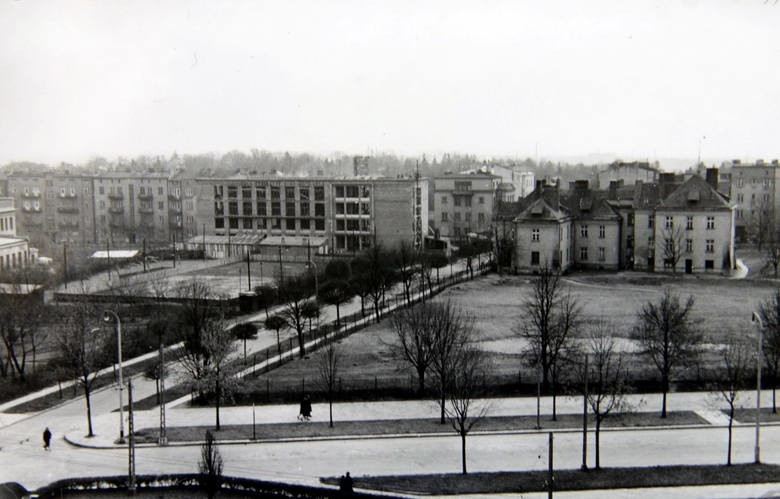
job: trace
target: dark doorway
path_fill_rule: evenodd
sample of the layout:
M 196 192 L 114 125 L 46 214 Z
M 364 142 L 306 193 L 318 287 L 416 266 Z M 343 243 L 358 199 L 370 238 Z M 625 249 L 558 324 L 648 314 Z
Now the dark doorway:
M 685 273 L 688 274 L 692 274 L 693 269 L 692 260 L 690 259 L 686 259 L 685 262 Z

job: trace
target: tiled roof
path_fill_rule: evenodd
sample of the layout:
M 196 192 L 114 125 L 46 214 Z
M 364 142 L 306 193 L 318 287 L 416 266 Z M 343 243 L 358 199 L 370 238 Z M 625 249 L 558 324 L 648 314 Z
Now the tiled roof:
M 728 198 L 724 195 L 720 193 L 709 184 L 699 175 L 693 175 L 664 199 L 660 203 L 658 207 L 667 209 L 704 210 L 731 209 Z
M 569 216 L 568 212 L 564 207 L 560 206 L 556 209 L 552 207 L 542 198 L 539 198 L 535 200 L 520 213 L 516 218 L 518 221 L 531 220 L 541 220 L 556 221 Z

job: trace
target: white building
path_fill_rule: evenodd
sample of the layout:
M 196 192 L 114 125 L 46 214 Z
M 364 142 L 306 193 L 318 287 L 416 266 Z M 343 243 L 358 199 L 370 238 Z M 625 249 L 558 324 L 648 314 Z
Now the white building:
M 20 238 L 16 236 L 16 211 L 14 205 L 14 198 L 0 198 L 0 272 L 11 271 L 28 266 L 32 261 L 31 254 L 27 239 Z

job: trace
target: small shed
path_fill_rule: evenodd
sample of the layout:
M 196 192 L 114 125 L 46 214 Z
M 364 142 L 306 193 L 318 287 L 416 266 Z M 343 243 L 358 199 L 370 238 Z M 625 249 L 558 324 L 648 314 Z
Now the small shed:
M 259 252 L 264 256 L 274 258 L 281 253 L 283 261 L 290 261 L 307 262 L 316 255 L 327 255 L 329 250 L 328 241 L 327 237 L 281 236 L 268 236 L 259 244 Z
M 186 244 L 186 250 L 203 250 L 208 258 L 229 258 L 256 252 L 258 244 L 262 241 L 264 236 L 260 234 L 233 234 L 229 235 L 206 235 L 196 236 L 189 239 Z

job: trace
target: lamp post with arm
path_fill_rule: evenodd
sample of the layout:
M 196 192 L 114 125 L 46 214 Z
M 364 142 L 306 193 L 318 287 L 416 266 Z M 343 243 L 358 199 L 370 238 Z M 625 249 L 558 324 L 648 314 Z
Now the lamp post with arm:
M 103 313 L 103 321 L 109 323 L 114 319 L 117 338 L 118 377 L 119 391 L 119 412 L 120 416 L 119 433 L 119 443 L 125 443 L 124 434 L 123 396 L 122 398 L 123 384 L 122 348 L 121 323 L 119 316 L 113 311 L 108 310 Z
M 755 437 L 754 460 L 756 464 L 760 464 L 760 420 L 761 398 L 761 375 L 763 360 L 762 344 L 763 322 L 759 314 L 755 311 L 752 316 L 752 321 L 757 324 L 757 351 L 756 368 L 757 372 L 756 391 L 756 405 L 755 428 Z

